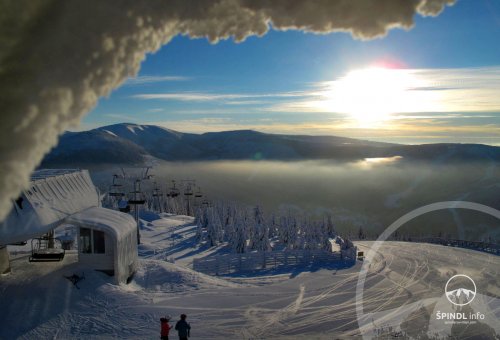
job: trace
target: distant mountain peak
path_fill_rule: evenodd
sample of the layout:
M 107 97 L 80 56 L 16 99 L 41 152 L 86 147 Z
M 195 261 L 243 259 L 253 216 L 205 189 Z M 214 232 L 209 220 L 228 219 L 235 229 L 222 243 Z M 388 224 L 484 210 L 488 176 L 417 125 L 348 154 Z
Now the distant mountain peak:
M 178 137 L 184 135 L 184 133 L 170 129 L 165 127 L 154 125 L 143 124 L 129 123 L 119 123 L 115 124 L 109 125 L 96 128 L 95 130 L 105 131 L 114 133 L 115 135 L 119 135 L 124 132 L 126 133 L 130 133 L 134 135 L 143 134 L 149 131 L 164 131 L 177 136 Z
M 136 131 L 136 129 L 143 131 L 144 129 L 144 127 L 140 125 L 127 125 L 126 128 L 131 132 L 135 134 L 137 134 Z

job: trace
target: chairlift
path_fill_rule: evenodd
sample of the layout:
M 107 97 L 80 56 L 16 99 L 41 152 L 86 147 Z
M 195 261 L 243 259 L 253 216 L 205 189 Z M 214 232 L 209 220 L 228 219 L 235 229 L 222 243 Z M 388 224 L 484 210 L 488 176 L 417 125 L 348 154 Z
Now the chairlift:
M 122 197 L 126 195 L 121 191 L 122 184 L 117 183 L 117 178 L 119 178 L 119 175 L 115 174 L 113 176 L 113 181 L 109 191 L 108 195 L 112 197 Z
M 127 199 L 122 198 L 122 199 L 119 200 L 117 204 L 118 206 L 119 211 L 127 213 L 130 212 L 130 207 L 129 203 Z
M 183 194 L 189 198 L 189 197 L 194 195 L 193 189 L 192 189 L 195 184 L 195 181 L 193 180 L 182 180 L 183 183 L 185 183 L 185 188 Z
M 200 187 L 198 187 L 198 189 L 195 193 L 195 198 L 199 198 L 203 197 Z
M 162 197 L 163 195 L 163 194 L 159 188 L 158 187 L 155 181 L 154 184 L 153 192 L 152 196 L 155 197 Z
M 134 191 L 133 191 L 129 193 L 130 197 L 127 202 L 132 205 L 141 205 L 145 204 L 146 201 L 143 193 L 141 192 L 140 188 L 140 184 L 141 180 L 137 179 L 134 184 Z
M 192 196 L 194 194 L 192 189 L 190 185 L 189 185 L 185 188 L 184 192 L 184 195 L 187 196 Z
M 132 205 L 141 205 L 145 204 L 146 201 L 142 195 L 141 196 L 140 198 L 133 198 L 128 200 L 128 203 Z M 137 192 L 132 192 L 132 194 L 135 194 Z
M 29 259 L 30 262 L 39 261 L 60 261 L 65 257 L 65 252 L 59 239 L 50 239 L 46 236 L 39 238 L 35 238 L 31 240 L 31 249 L 32 253 Z M 50 242 L 53 242 L 53 244 L 50 248 Z
M 178 188 L 176 188 L 175 180 L 172 180 L 172 187 L 170 189 L 170 194 L 169 192 L 170 197 L 174 198 L 180 195 L 180 192 Z

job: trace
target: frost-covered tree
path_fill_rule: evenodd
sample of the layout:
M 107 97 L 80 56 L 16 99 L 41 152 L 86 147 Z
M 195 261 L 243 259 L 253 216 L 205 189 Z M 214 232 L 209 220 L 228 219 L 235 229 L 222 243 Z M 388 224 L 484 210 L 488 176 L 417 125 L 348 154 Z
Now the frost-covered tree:
M 326 218 L 326 222 L 324 219 L 323 221 L 323 225 L 324 233 L 327 238 L 335 238 L 337 235 L 333 221 L 333 219 L 331 215 L 329 213 Z
M 293 243 L 291 243 L 292 247 L 292 249 L 304 249 L 306 242 L 306 222 L 303 217 L 302 219 L 294 219 L 294 223 L 292 226 L 292 230 L 296 234 L 292 235 L 294 236 Z
M 365 238 L 365 234 L 363 229 L 360 225 L 358 232 L 358 239 L 362 240 L 363 239 Z
M 326 237 L 323 234 L 322 230 L 322 226 L 319 222 L 315 221 L 311 221 L 307 218 L 304 222 L 305 227 L 304 228 L 304 242 L 303 247 L 306 249 L 312 250 L 321 248 L 323 241 Z
M 252 250 L 267 251 L 271 249 L 269 238 L 269 231 L 267 226 L 265 220 L 264 216 L 260 208 L 258 206 L 254 208 L 254 220 L 250 242 Z
M 269 238 L 272 239 L 276 237 L 279 237 L 279 231 L 280 225 L 279 225 L 277 216 L 273 213 L 271 216 L 270 224 L 269 229 Z
M 251 208 L 225 202 L 216 202 L 213 206 L 200 208 L 196 211 L 195 222 L 197 227 L 196 232 L 196 238 L 198 242 L 206 241 L 208 246 L 217 246 L 225 241 L 234 253 L 243 253 L 248 250 L 265 251 L 271 250 L 271 241 L 281 243 L 285 249 L 320 249 L 331 250 L 331 239 L 335 239 L 337 235 L 331 215 L 319 219 L 309 216 L 294 207 L 271 214 L 268 220 L 259 206 Z
M 221 220 L 219 215 L 214 208 L 209 208 L 207 212 L 208 212 L 207 236 L 207 245 L 210 247 L 218 245 L 222 241 L 222 237 L 223 233 Z
M 246 251 L 247 243 L 247 235 L 246 224 L 245 219 L 243 215 L 235 216 L 234 223 L 234 231 L 231 237 L 230 242 L 233 252 L 242 254 Z
M 204 207 L 202 208 L 198 208 L 196 211 L 195 217 L 196 231 L 195 238 L 198 243 L 202 242 L 203 240 L 203 231 L 207 228 L 208 224 L 208 214 L 207 209 L 208 208 Z
M 299 229 L 299 225 L 297 221 L 297 216 L 290 211 L 289 211 L 280 217 L 280 220 L 278 234 L 280 240 L 287 249 L 294 249 L 296 245 L 296 242 L 298 238 Z
M 234 239 L 236 231 L 235 227 L 236 223 L 237 209 L 234 204 L 226 204 L 220 211 L 220 215 L 223 231 L 224 241 L 230 242 Z

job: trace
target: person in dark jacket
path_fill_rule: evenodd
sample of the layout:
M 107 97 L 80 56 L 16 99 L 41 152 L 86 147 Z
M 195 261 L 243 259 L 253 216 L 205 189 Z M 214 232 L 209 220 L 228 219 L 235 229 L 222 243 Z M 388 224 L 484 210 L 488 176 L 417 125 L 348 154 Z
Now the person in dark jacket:
M 186 321 L 187 316 L 185 314 L 181 314 L 180 318 L 181 318 L 176 324 L 174 329 L 178 331 L 179 339 L 180 340 L 187 340 L 190 335 L 190 329 L 191 329 L 190 325 Z
M 170 317 L 167 316 L 165 317 L 160 318 L 161 326 L 161 340 L 169 340 L 169 332 L 171 328 L 171 327 L 169 324 Z

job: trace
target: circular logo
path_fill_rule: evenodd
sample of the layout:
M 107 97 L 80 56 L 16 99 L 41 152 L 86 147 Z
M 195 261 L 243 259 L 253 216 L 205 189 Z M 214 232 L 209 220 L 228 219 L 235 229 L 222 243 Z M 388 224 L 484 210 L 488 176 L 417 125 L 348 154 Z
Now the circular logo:
M 447 282 L 445 288 L 445 294 L 448 300 L 453 304 L 459 306 L 463 306 L 467 305 L 473 301 L 476 295 L 476 286 L 474 281 L 468 276 L 464 274 L 458 274 L 451 277 Z

